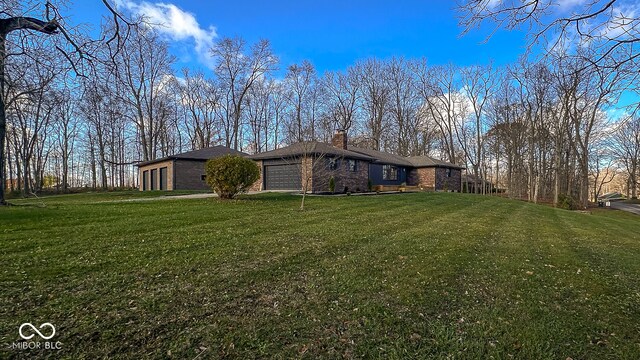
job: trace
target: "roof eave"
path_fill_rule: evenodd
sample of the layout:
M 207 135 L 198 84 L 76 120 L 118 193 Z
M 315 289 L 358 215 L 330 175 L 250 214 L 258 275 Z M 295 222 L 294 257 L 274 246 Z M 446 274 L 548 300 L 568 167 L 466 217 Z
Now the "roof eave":
M 174 156 L 168 156 L 170 157 L 165 157 L 163 158 L 145 161 L 135 164 L 135 166 L 139 167 L 149 165 L 156 163 L 162 162 L 170 160 L 174 160 L 177 158 Z
M 346 158 L 352 158 L 358 160 L 370 161 L 374 161 L 375 159 L 361 155 L 342 154 L 337 152 L 335 153 L 310 152 L 306 155 L 315 156 L 336 156 Z M 291 154 L 269 155 L 257 154 L 248 156 L 247 158 L 253 160 L 260 160 L 279 159 L 303 156 L 303 153 L 289 153 Z

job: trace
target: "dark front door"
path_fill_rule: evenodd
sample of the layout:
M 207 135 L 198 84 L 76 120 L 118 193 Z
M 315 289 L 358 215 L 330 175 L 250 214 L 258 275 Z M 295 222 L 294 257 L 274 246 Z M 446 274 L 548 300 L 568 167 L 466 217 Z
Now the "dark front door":
M 157 171 L 158 173 L 157 169 L 152 169 L 151 172 L 151 190 L 158 190 L 157 187 L 157 175 L 158 177 Z
M 301 190 L 302 186 L 300 171 L 300 164 L 287 164 L 283 165 L 267 165 L 264 172 L 265 178 L 265 190 Z
M 160 180 L 159 184 L 160 186 L 160 190 L 167 190 L 167 167 L 162 167 L 164 168 L 160 168 Z
M 143 191 L 147 191 L 148 190 L 149 172 L 148 170 L 144 171 L 143 172 L 143 176 L 142 183 Z

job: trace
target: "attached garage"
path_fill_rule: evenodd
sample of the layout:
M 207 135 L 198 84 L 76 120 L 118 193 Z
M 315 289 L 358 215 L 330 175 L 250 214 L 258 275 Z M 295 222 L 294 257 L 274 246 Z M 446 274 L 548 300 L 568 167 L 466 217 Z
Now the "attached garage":
M 247 156 L 247 154 L 222 146 L 210 147 L 169 156 L 164 158 L 138 163 L 139 173 L 139 191 L 156 190 L 211 190 L 205 180 L 205 165 L 207 160 L 230 154 L 240 156 Z
M 265 190 L 300 190 L 302 187 L 300 171 L 301 171 L 300 163 L 295 164 L 264 165 L 264 186 Z

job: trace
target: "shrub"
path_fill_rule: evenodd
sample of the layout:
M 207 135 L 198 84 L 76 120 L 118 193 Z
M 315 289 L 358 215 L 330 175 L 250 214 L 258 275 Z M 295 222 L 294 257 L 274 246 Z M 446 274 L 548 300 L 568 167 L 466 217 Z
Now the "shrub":
M 578 202 L 571 195 L 565 194 L 559 194 L 558 196 L 558 200 L 557 207 L 562 209 L 569 210 L 577 210 L 579 207 Z
M 246 192 L 258 179 L 260 175 L 260 169 L 254 161 L 239 156 L 231 155 L 228 155 L 208 160 L 205 167 L 207 184 L 223 199 L 230 199 L 241 193 Z
M 373 189 L 373 182 L 371 178 L 368 179 L 367 187 L 369 192 L 371 192 Z
M 336 192 L 335 191 L 335 181 L 334 177 L 331 177 L 329 180 L 329 191 L 332 193 Z

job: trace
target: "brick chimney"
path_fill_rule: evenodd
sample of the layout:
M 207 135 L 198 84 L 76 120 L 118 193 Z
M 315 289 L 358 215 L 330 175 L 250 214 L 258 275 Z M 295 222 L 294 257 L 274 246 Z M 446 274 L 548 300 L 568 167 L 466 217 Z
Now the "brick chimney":
M 332 141 L 332 146 L 346 150 L 347 150 L 347 135 L 345 130 L 339 129 L 338 129 L 333 136 Z

